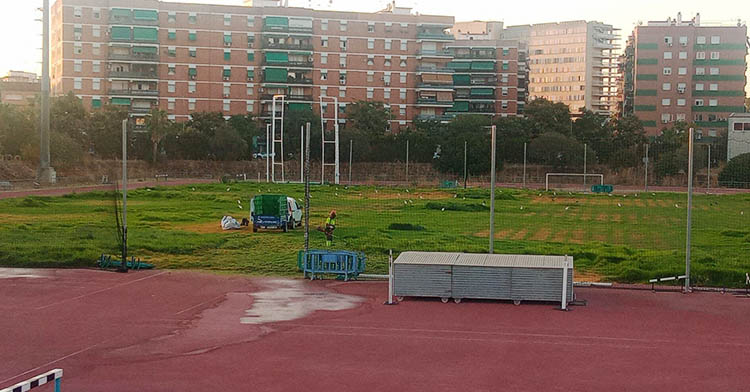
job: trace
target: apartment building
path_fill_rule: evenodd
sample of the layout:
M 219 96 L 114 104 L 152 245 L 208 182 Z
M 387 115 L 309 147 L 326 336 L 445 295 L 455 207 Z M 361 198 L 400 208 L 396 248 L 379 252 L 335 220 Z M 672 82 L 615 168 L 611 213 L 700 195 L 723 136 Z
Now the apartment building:
M 608 116 L 616 112 L 618 104 L 618 39 L 617 29 L 610 25 L 593 21 L 569 21 L 567 22 L 538 24 L 506 27 L 502 35 L 507 39 L 517 39 L 527 44 L 529 69 L 528 94 L 530 99 L 541 97 L 554 101 L 568 104 L 572 114 L 579 114 L 583 108 Z
M 628 46 L 632 53 L 634 82 L 632 89 L 634 114 L 641 119 L 648 134 L 657 135 L 661 130 L 677 121 L 693 122 L 696 126 L 699 137 L 714 137 L 727 129 L 727 120 L 732 113 L 744 113 L 744 107 L 748 45 L 747 28 L 743 23 L 701 25 L 700 14 L 690 20 L 684 20 L 679 13 L 676 19 L 669 18 L 665 21 L 651 21 L 644 25 L 636 26 Z
M 99 0 L 57 0 L 52 9 L 52 53 L 51 70 L 53 95 L 74 91 L 88 107 L 96 108 L 106 103 L 125 106 L 135 117 L 144 116 L 153 107 L 164 109 L 173 120 L 185 121 L 193 111 L 220 111 L 226 115 L 251 114 L 266 119 L 271 117 L 273 95 L 284 94 L 286 111 L 310 108 L 329 120 L 338 109 L 340 121 L 345 121 L 346 105 L 361 100 L 383 101 L 391 111 L 391 129 L 397 130 L 421 119 L 447 120 L 463 110 L 465 104 L 457 102 L 452 68 L 455 38 L 446 31 L 453 26 L 453 16 L 414 15 L 410 9 L 390 5 L 385 10 L 374 13 L 341 12 L 285 7 L 275 0 L 247 1 L 245 6 L 214 5 L 162 2 L 155 0 L 109 0 L 105 6 Z M 506 72 L 517 68 L 511 54 L 518 52 L 509 46 L 501 55 L 508 64 Z M 517 103 L 505 105 L 501 101 L 494 106 L 500 114 L 516 114 Z M 338 108 L 333 107 L 334 100 L 328 98 L 320 105 L 320 96 L 337 98 Z M 508 87 L 517 81 L 507 77 Z
M 0 78 L 0 104 L 5 104 L 23 106 L 29 105 L 31 101 L 41 92 L 41 85 L 37 74 L 20 71 L 9 71 L 7 75 Z

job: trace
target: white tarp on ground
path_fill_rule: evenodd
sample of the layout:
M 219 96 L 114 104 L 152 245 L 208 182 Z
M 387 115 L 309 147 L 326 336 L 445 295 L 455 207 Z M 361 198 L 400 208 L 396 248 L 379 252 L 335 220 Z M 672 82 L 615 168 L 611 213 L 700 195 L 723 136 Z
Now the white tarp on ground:
M 221 226 L 223 230 L 227 230 L 240 229 L 241 227 L 240 223 L 235 219 L 231 216 L 224 216 L 221 221 Z

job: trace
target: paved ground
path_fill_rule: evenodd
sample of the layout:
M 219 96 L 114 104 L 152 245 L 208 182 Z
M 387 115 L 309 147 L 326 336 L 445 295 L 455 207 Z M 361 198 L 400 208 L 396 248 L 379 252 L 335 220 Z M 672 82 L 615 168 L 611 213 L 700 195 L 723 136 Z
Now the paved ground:
M 747 390 L 750 378 L 750 299 L 715 293 L 684 294 L 604 289 L 577 289 L 577 296 L 588 300 L 588 306 L 561 313 L 548 304 L 514 306 L 510 303 L 483 301 L 444 304 L 435 300 L 408 300 L 396 306 L 382 306 L 387 286 L 382 282 L 309 281 L 253 278 L 182 271 L 145 271 L 122 274 L 91 270 L 0 270 L 0 388 L 56 367 L 64 368 L 63 390 L 86 391 L 245 390 L 270 391 L 387 391 L 430 390 L 494 391 L 711 390 Z

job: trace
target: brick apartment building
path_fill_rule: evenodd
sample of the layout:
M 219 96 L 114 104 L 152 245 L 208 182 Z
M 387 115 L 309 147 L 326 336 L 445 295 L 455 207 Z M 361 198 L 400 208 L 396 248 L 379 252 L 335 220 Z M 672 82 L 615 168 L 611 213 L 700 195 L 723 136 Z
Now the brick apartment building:
M 27 72 L 17 71 L 9 71 L 7 75 L 0 78 L 0 104 L 5 104 L 21 106 L 26 106 L 41 92 L 41 85 L 39 79 L 36 74 Z
M 744 112 L 748 43 L 746 26 L 740 23 L 713 25 L 701 25 L 700 14 L 690 20 L 683 20 L 680 15 L 676 18 L 663 21 L 652 21 L 636 27 L 628 42 L 627 59 L 631 61 L 628 91 L 624 94 L 627 103 L 629 99 L 633 101 L 632 110 L 642 121 L 648 134 L 657 135 L 661 130 L 677 121 L 684 121 L 696 124 L 698 136 L 713 137 L 727 130 L 727 120 L 731 114 Z
M 319 96 L 337 97 L 341 121 L 345 121 L 345 105 L 361 100 L 383 101 L 391 110 L 391 128 L 397 130 L 421 119 L 447 120 L 460 113 L 471 112 L 505 116 L 518 114 L 524 100 L 518 98 L 519 79 L 524 79 L 525 67 L 517 61 L 525 55 L 515 40 L 485 41 L 481 46 L 455 39 L 448 31 L 455 24 L 452 16 L 413 15 L 410 9 L 391 6 L 377 13 L 342 12 L 283 7 L 275 0 L 246 1 L 246 6 L 209 5 L 165 2 L 154 0 L 57 0 L 52 9 L 51 46 L 51 75 L 53 96 L 73 91 L 88 107 L 96 108 L 106 103 L 127 107 L 134 116 L 142 118 L 153 107 L 164 109 L 173 120 L 185 121 L 193 111 L 220 111 L 226 115 L 251 114 L 269 120 L 273 94 L 285 94 L 286 110 L 310 108 L 320 114 Z M 325 100 L 323 118 L 333 118 L 333 100 Z

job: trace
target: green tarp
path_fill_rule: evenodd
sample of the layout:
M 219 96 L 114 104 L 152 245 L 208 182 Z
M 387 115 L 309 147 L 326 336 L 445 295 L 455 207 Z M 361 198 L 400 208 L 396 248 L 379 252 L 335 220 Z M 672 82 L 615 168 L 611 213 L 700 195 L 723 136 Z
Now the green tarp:
M 468 112 L 469 108 L 469 102 L 467 101 L 456 101 L 453 103 L 453 107 L 449 110 L 451 111 L 456 112 Z
M 191 76 L 196 76 L 197 74 L 197 68 L 189 68 L 188 73 Z
M 471 90 L 471 94 L 472 96 L 476 95 L 485 96 L 492 95 L 494 94 L 494 90 L 490 88 L 472 88 Z
M 130 105 L 131 101 L 130 102 L 130 98 L 112 98 L 110 102 L 114 105 Z
M 224 59 L 225 61 L 229 61 L 231 58 L 231 52 L 230 52 L 226 51 L 228 52 L 224 52 Z
M 231 77 L 231 69 L 224 69 L 223 72 L 223 77 Z
M 222 37 L 224 37 L 224 43 L 232 43 L 232 38 L 231 34 L 226 34 Z
M 289 61 L 287 52 L 266 52 L 265 54 L 266 62 L 269 63 L 281 63 L 285 64 Z
M 158 41 L 158 29 L 154 28 L 134 27 L 133 32 L 133 39 L 141 41 Z
M 493 62 L 485 61 L 472 61 L 470 69 L 473 70 L 494 70 L 494 64 Z
M 111 29 L 111 38 L 115 40 L 130 40 L 131 38 L 131 28 L 127 27 L 117 26 L 113 26 Z
M 168 32 L 168 39 L 173 40 L 177 39 L 176 38 L 176 32 Z
M 289 23 L 287 17 L 276 17 L 268 16 L 264 18 L 264 25 L 270 27 L 288 27 Z
M 247 77 L 251 79 L 254 78 L 254 70 L 247 70 Z
M 147 46 L 134 46 L 132 49 L 133 54 L 134 53 L 149 54 L 157 54 L 157 47 Z
M 312 104 L 306 103 L 290 103 L 288 105 L 288 110 L 293 111 L 312 110 L 311 105 Z
M 101 99 L 92 99 L 92 108 L 101 108 Z
M 197 37 L 197 33 L 189 33 L 188 36 L 189 40 L 192 41 L 196 41 Z
M 116 18 L 129 18 L 131 15 L 131 9 L 114 8 L 110 10 L 110 16 Z
M 139 10 L 137 9 L 133 11 L 134 19 L 139 20 L 146 20 L 157 21 L 158 19 L 158 12 L 154 10 Z
M 288 73 L 287 69 L 275 68 L 265 68 L 265 82 L 287 82 L 288 78 Z
M 448 63 L 447 68 L 453 69 L 456 70 L 469 70 L 471 66 L 471 62 L 452 62 Z
M 471 85 L 470 84 L 470 75 L 466 74 L 455 74 L 454 73 L 453 78 L 454 85 L 463 86 Z

